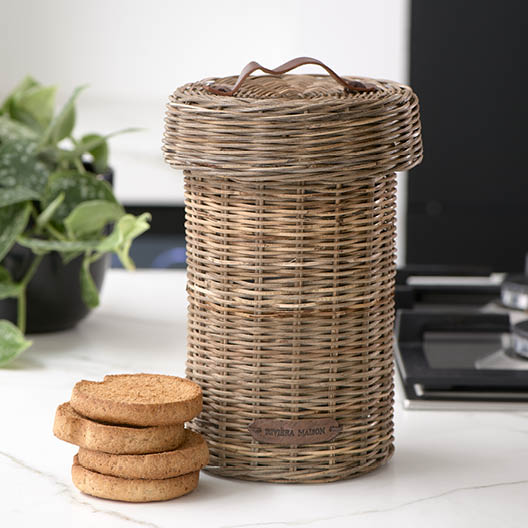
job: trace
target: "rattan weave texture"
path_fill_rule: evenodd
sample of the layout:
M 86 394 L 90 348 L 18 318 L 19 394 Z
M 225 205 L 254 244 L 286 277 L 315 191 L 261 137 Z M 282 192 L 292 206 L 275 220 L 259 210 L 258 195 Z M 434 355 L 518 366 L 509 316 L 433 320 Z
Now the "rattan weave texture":
M 410 89 L 397 83 L 367 79 L 379 89 L 365 93 L 347 93 L 330 78 L 318 74 L 249 77 L 235 97 L 211 95 L 200 82 L 186 85 L 173 92 L 167 108 L 163 153 L 169 165 L 184 170 L 189 303 L 187 376 L 201 385 L 204 395 L 204 410 L 191 426 L 206 436 L 211 454 L 210 471 L 226 476 L 276 482 L 323 482 L 355 476 L 374 469 L 391 457 L 393 449 L 393 385 L 392 348 L 395 218 L 395 172 L 411 168 L 422 159 L 418 100 Z M 247 429 L 255 418 L 305 419 L 334 417 L 343 428 L 333 441 L 293 446 L 256 442 Z M 218 80 L 233 85 L 235 77 Z

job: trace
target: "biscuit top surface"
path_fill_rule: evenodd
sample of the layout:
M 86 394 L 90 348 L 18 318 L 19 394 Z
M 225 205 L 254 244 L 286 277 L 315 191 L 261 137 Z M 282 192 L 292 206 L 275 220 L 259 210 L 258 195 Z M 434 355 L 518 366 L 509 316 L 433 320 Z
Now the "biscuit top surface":
M 123 374 L 119 375 L 107 375 L 102 382 L 98 382 L 82 380 L 76 384 L 74 390 L 100 400 L 108 400 L 126 403 L 145 404 L 160 404 L 171 403 L 188 400 L 197 397 L 201 391 L 200 386 L 189 380 L 174 376 L 150 374 Z

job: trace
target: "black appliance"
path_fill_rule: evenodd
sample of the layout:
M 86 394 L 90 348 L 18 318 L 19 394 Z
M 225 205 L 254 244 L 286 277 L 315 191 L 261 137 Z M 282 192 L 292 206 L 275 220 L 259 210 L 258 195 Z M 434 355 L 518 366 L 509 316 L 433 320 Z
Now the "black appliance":
M 395 330 L 395 360 L 404 396 L 404 406 L 408 408 L 481 409 L 528 409 L 528 275 L 487 274 L 477 270 L 454 270 L 456 274 L 449 276 L 446 267 L 425 270 L 405 269 L 398 272 L 396 291 L 397 312 Z
M 440 2 L 414 0 L 411 7 L 410 84 L 420 99 L 424 152 L 423 162 L 414 169 L 407 182 L 406 263 L 416 264 L 488 266 L 494 271 L 521 271 L 523 254 L 528 246 L 528 179 L 526 175 L 526 123 L 528 119 L 528 106 L 524 90 L 528 83 L 528 70 L 525 66 L 528 47 L 528 2 L 517 0 L 444 0 Z

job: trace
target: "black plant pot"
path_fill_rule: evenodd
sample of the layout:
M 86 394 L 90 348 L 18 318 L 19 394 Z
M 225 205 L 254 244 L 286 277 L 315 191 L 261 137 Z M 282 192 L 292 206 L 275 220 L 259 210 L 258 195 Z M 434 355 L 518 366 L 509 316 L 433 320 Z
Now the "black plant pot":
M 71 328 L 89 314 L 90 310 L 84 303 L 81 296 L 80 279 L 80 271 L 82 263 L 82 256 L 76 258 L 65 265 L 57 252 L 51 252 L 44 257 L 26 290 L 27 298 L 27 310 L 26 333 L 39 333 L 59 331 Z M 21 280 L 28 269 L 34 257 L 30 249 L 15 245 L 5 258 L 3 264 L 10 272 L 16 281 Z M 91 265 L 91 274 L 99 291 L 102 287 L 104 276 L 110 262 L 110 255 L 106 255 Z M 17 299 L 5 299 L 0 302 L 0 319 L 7 319 L 16 324 L 17 314 Z

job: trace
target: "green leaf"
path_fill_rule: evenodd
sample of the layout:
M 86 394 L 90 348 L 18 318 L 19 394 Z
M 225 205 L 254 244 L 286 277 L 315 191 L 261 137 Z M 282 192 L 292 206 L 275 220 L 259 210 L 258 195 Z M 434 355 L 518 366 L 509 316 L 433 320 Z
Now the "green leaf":
M 8 269 L 7 270 L 4 266 L 0 266 L 0 282 L 12 282 L 12 278 L 10 273 Z
M 0 208 L 0 263 L 10 250 L 14 244 L 18 236 L 23 232 L 27 225 L 31 207 L 29 203 L 19 203 Z
M 26 76 L 12 91 L 6 98 L 3 103 L 0 109 L 0 114 L 5 113 L 9 113 L 10 106 L 13 99 L 19 95 L 34 87 L 41 86 L 38 82 L 30 76 Z
M 10 188 L 4 188 L 0 187 L 0 207 L 30 200 L 35 200 L 39 198 L 39 194 L 30 189 L 26 188 L 22 186 L 17 186 Z
M 22 289 L 22 285 L 18 283 L 13 282 L 12 278 L 8 270 L 4 267 L 0 265 L 0 300 L 5 298 L 18 297 Z
M 85 153 L 89 153 L 92 157 L 92 161 L 95 173 L 102 174 L 108 169 L 108 162 L 109 150 L 106 138 L 97 134 L 89 134 L 84 136 L 83 136 L 74 150 L 77 156 L 81 156 Z
M 41 207 L 44 209 L 50 205 L 57 197 L 62 192 L 65 196 L 64 201 L 60 204 L 52 218 L 54 222 L 61 226 L 63 222 L 78 205 L 87 201 L 100 200 L 117 203 L 109 184 L 103 180 L 99 179 L 92 173 L 80 173 L 76 171 L 61 171 L 51 175 L 41 201 Z
M 53 117 L 55 102 L 56 87 L 52 86 L 34 86 L 26 90 L 13 96 L 10 104 L 9 111 L 11 118 L 24 124 L 38 133 L 43 132 L 49 125 Z
M 81 158 L 85 154 L 90 154 L 92 157 L 92 162 L 94 166 L 94 171 L 98 174 L 104 173 L 108 167 L 108 147 L 107 140 L 115 136 L 127 133 L 140 131 L 143 129 L 137 128 L 128 128 L 113 132 L 103 136 L 98 134 L 89 134 L 84 136 L 76 143 L 75 148 L 69 151 L 62 151 L 63 158 L 70 161 Z
M 66 241 L 31 238 L 23 236 L 19 236 L 16 241 L 19 244 L 32 250 L 35 254 L 39 255 L 54 251 L 63 253 L 72 252 L 83 252 L 97 249 L 101 242 L 100 240 L 84 241 Z
M 149 221 L 152 216 L 148 213 L 144 213 L 138 217 L 129 214 L 123 215 L 115 225 L 111 234 L 101 240 L 72 241 L 50 240 L 31 238 L 24 236 L 19 236 L 17 241 L 20 245 L 30 248 L 34 253 L 39 255 L 54 251 L 60 252 L 61 254 L 72 255 L 75 253 L 96 252 L 96 254 L 111 252 L 115 252 L 118 256 L 126 269 L 134 269 L 134 264 L 130 258 L 129 251 L 133 240 L 144 232 L 149 229 Z
M 50 221 L 53 216 L 59 207 L 63 202 L 65 198 L 64 192 L 61 192 L 40 214 L 36 219 L 36 223 L 37 227 L 41 228 Z
M 19 123 L 11 121 L 6 116 L 0 116 L 0 187 L 8 188 L 23 187 L 32 191 L 39 196 L 46 185 L 49 175 L 49 171 L 45 163 L 40 160 L 37 145 L 37 137 L 30 129 Z
M 36 133 L 26 126 L 10 119 L 10 117 L 5 115 L 0 115 L 0 144 L 7 142 L 17 142 L 21 140 L 30 140 L 37 141 L 38 137 Z
M 28 348 L 33 343 L 30 341 L 25 339 L 20 329 L 10 322 L 6 320 L 0 320 L 0 366 L 3 366 L 12 361 Z
M 17 298 L 20 294 L 22 290 L 22 286 L 17 283 L 6 283 L 0 282 L 0 300 L 8 298 Z
M 70 238 L 79 239 L 91 235 L 97 234 L 106 224 L 116 221 L 125 214 L 123 207 L 118 203 L 102 200 L 92 200 L 78 204 L 64 221 L 67 232 Z
M 52 120 L 44 132 L 41 142 L 41 146 L 50 145 L 56 145 L 61 140 L 71 135 L 75 124 L 75 102 L 81 91 L 87 87 L 85 86 L 80 86 L 75 89 L 61 110 Z
M 93 280 L 90 270 L 90 259 L 89 255 L 85 255 L 80 272 L 80 281 L 82 298 L 85 304 L 89 308 L 96 308 L 99 304 L 99 294 L 96 286 Z
M 130 270 L 135 269 L 134 264 L 129 255 L 129 251 L 133 240 L 144 232 L 150 228 L 149 221 L 152 216 L 148 213 L 144 213 L 138 217 L 128 214 L 125 215 L 115 224 L 113 232 L 100 243 L 97 249 L 101 253 L 113 251 L 117 254 L 122 263 L 125 268 Z

